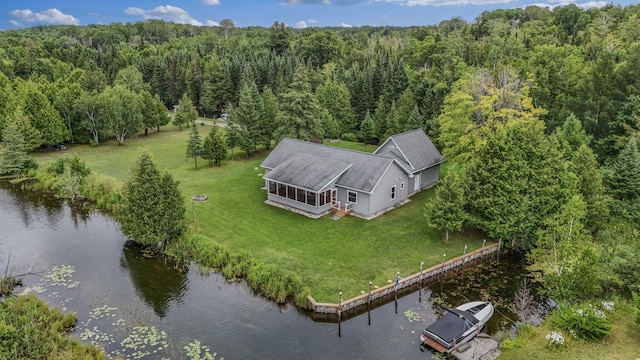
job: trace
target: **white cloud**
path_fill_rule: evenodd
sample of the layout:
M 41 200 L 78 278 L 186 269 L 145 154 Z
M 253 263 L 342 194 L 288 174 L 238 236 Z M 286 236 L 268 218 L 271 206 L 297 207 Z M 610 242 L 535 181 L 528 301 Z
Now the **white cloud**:
M 181 8 L 169 5 L 165 6 L 159 6 L 153 9 L 147 10 L 135 7 L 130 7 L 124 10 L 125 13 L 129 15 L 134 15 L 141 16 L 145 19 L 161 19 L 170 22 L 200 26 L 204 25 L 201 22 L 191 17 L 188 12 Z
M 515 2 L 515 0 L 406 0 L 406 6 L 439 6 L 462 5 L 476 5 L 497 4 L 501 4 Z
M 314 19 L 308 19 L 306 22 L 310 24 L 316 24 L 318 21 Z
M 203 3 L 209 5 L 219 5 L 220 3 L 220 1 L 218 0 L 201 0 L 202 2 Z
M 9 21 L 10 23 L 11 24 L 18 27 L 23 25 L 23 24 L 19 22 L 14 20 L 11 20 Z
M 590 1 L 585 3 L 581 3 L 575 4 L 584 10 L 592 8 L 601 8 L 609 4 L 609 2 L 601 1 Z
M 306 22 L 304 21 L 299 21 L 296 23 L 296 27 L 302 29 L 307 28 L 308 26 Z
M 15 19 L 32 23 L 42 23 L 54 25 L 79 25 L 80 21 L 76 18 L 70 15 L 65 14 L 55 8 L 54 8 L 39 12 L 33 12 L 29 9 L 21 10 L 16 9 L 8 13 Z M 19 21 L 13 20 L 14 21 L 19 24 Z
M 206 25 L 209 26 L 214 26 L 216 27 L 220 26 L 218 22 L 211 20 L 207 20 Z
M 341 24 L 341 28 L 342 27 L 350 28 L 354 26 L 353 25 L 346 23 L 342 22 Z

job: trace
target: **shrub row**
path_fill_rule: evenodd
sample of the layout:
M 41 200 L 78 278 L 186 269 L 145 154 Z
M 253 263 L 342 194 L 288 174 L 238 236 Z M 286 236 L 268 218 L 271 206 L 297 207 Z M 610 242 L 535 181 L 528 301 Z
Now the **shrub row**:
M 268 265 L 258 263 L 251 256 L 244 252 L 232 250 L 225 246 L 217 243 L 208 237 L 198 234 L 188 234 L 179 240 L 170 244 L 166 250 L 167 254 L 182 261 L 193 261 L 206 268 L 219 270 L 227 280 L 245 279 L 250 287 L 258 294 L 280 303 L 285 303 L 291 301 L 297 306 L 303 308 L 308 308 L 307 296 L 309 292 L 300 279 L 295 275 Z

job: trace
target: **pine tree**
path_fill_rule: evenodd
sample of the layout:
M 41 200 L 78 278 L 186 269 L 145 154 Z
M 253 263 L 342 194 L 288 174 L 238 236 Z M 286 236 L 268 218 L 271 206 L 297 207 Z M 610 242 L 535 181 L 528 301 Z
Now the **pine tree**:
M 634 200 L 640 197 L 640 155 L 638 151 L 637 143 L 635 137 L 631 137 L 625 148 L 620 153 L 612 165 L 606 173 L 606 183 L 609 190 L 615 199 L 626 201 Z
M 400 123 L 399 114 L 397 110 L 394 102 L 392 102 L 391 108 L 386 118 L 385 125 L 385 132 L 382 138 L 386 139 L 400 132 Z
M 19 177 L 30 158 L 27 152 L 27 146 L 24 135 L 16 122 L 9 119 L 5 124 L 2 134 L 2 142 L 0 142 L 0 174 L 8 174 L 15 177 Z
M 268 149 L 271 145 L 271 141 L 273 140 L 275 131 L 277 127 L 277 119 L 279 110 L 278 107 L 278 100 L 269 87 L 265 86 L 262 93 L 263 112 L 260 118 L 260 128 L 262 132 L 261 138 L 264 146 Z
M 228 150 L 227 144 L 227 140 L 223 132 L 219 130 L 215 125 L 211 130 L 208 136 L 205 138 L 203 146 L 203 157 L 208 160 L 210 164 L 213 162 L 219 167 L 222 160 L 226 159 Z
M 368 110 L 360 126 L 362 143 L 367 144 L 374 143 L 376 138 L 375 131 L 375 125 L 373 120 Z
M 180 190 L 178 182 L 167 172 L 160 173 L 149 152 L 143 150 L 131 169 L 131 176 L 126 181 L 123 188 L 123 200 L 121 208 L 117 212 L 117 218 L 121 226 L 121 231 L 132 240 L 144 246 L 153 247 L 160 245 L 165 246 L 171 239 L 176 239 L 185 231 L 184 220 L 185 213 L 184 198 Z
M 449 231 L 461 231 L 466 218 L 465 209 L 466 202 L 465 191 L 465 183 L 461 176 L 454 172 L 450 172 L 440 185 L 436 189 L 435 197 L 426 202 L 424 213 L 429 227 L 436 229 L 445 231 L 445 240 L 449 241 Z
M 197 162 L 197 158 L 202 155 L 203 150 L 202 149 L 202 142 L 200 137 L 198 128 L 195 122 L 192 122 L 190 126 L 190 133 L 187 145 L 187 149 L 186 154 L 187 158 L 192 157 L 194 158 L 195 166 L 196 170 L 198 169 Z
M 336 139 L 340 137 L 340 132 L 338 123 L 329 112 L 324 108 L 321 113 L 320 122 L 322 130 L 323 137 L 332 139 Z
M 278 127 L 276 131 L 279 138 L 288 137 L 305 140 L 316 139 L 321 136 L 319 120 L 320 114 L 320 107 L 314 95 L 311 91 L 311 87 L 304 66 L 299 66 L 295 72 L 293 81 L 285 93 L 281 94 L 280 105 L 280 112 L 278 118 Z
M 414 108 L 405 124 L 404 131 L 408 131 L 421 128 L 424 130 L 425 126 L 424 119 L 420 113 L 419 109 L 417 105 L 415 105 Z
M 241 127 L 245 131 L 251 143 L 256 147 L 258 143 L 262 142 L 261 139 L 263 133 L 260 128 L 261 122 L 261 118 L 263 114 L 263 105 L 261 97 L 255 82 L 251 82 L 250 84 L 246 83 L 241 90 L 239 102 L 237 106 L 232 109 L 231 115 L 233 122 Z

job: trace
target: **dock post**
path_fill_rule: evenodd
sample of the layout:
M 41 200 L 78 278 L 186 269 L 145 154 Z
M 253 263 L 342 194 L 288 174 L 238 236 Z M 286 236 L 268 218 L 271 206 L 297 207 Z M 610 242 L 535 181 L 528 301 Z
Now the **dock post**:
M 463 254 L 463 263 L 466 263 L 466 256 L 467 248 L 467 244 L 465 244 Z
M 419 281 L 420 285 L 422 284 L 423 272 L 423 270 L 424 262 L 421 262 L 420 267 L 420 274 Z
M 442 257 L 441 270 L 441 274 L 444 274 L 444 265 L 446 254 L 443 254 Z
M 370 305 L 371 299 L 372 283 L 370 280 L 369 284 L 368 297 L 368 302 Z
M 396 275 L 395 290 L 393 291 L 397 292 L 397 290 L 399 282 L 399 272 L 397 272 Z
M 341 306 L 342 302 L 342 292 L 339 292 L 339 300 L 338 313 L 338 317 L 339 321 L 340 321 L 342 305 Z

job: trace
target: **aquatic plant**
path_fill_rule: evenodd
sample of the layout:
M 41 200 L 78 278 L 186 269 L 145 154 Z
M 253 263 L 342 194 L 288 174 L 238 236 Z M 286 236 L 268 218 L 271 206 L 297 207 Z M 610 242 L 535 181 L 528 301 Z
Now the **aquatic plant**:
M 168 348 L 167 335 L 165 331 L 158 331 L 156 327 L 152 326 L 136 326 L 132 331 L 120 344 L 124 352 L 132 351 L 126 358 L 136 359 L 140 359 Z
M 217 353 L 210 353 L 210 349 L 207 346 L 201 345 L 200 341 L 197 339 L 183 347 L 186 353 L 186 357 L 191 360 L 215 360 Z M 223 360 L 223 358 L 220 359 Z
M 408 310 L 404 312 L 404 314 L 407 318 L 409 322 L 420 321 L 422 320 L 419 314 L 419 313 L 416 312 L 412 310 Z

